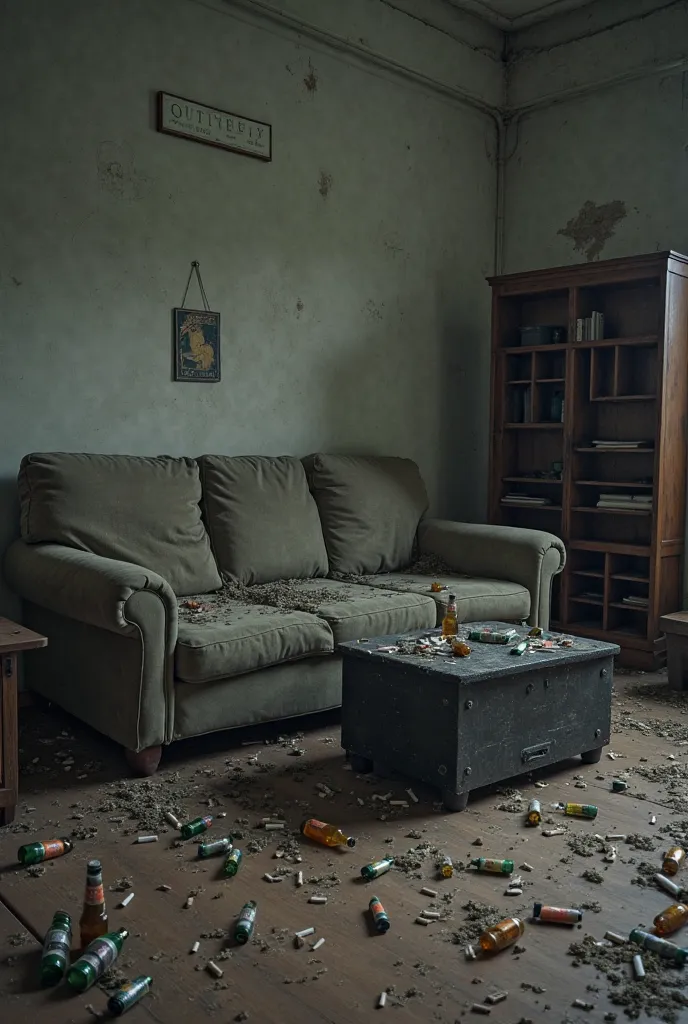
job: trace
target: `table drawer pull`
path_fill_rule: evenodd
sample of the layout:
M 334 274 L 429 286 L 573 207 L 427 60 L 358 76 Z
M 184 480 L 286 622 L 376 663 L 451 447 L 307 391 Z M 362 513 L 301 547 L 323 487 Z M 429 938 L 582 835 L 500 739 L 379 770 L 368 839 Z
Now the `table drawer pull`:
M 521 752 L 521 761 L 525 764 L 538 759 L 546 757 L 550 750 L 551 746 L 551 741 L 546 741 L 527 748 L 524 748 Z

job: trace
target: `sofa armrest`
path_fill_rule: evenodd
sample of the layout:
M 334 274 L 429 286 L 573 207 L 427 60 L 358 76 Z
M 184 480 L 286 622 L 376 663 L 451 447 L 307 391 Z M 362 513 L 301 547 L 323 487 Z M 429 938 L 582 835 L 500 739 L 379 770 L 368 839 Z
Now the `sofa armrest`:
M 530 624 L 548 628 L 549 622 L 551 585 L 553 576 L 562 571 L 566 557 L 563 541 L 553 535 L 542 531 L 493 525 L 462 523 L 445 520 L 428 519 L 421 522 L 418 533 L 420 554 L 433 554 L 444 560 L 454 571 L 464 574 L 504 580 L 520 584 L 529 590 L 531 597 Z
M 64 616 L 98 627 L 136 637 L 142 632 L 150 634 L 153 621 L 158 621 L 159 603 L 165 608 L 166 635 L 158 637 L 161 646 L 174 648 L 177 634 L 177 600 L 169 584 L 160 576 L 135 564 L 114 560 L 57 544 L 29 545 L 18 539 L 8 548 L 4 563 L 4 577 L 9 586 L 24 599 Z

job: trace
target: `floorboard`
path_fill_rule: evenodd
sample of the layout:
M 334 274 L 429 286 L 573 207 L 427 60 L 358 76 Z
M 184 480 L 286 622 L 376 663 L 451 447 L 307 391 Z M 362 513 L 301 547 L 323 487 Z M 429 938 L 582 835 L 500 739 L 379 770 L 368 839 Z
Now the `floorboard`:
M 55 709 L 29 708 L 22 712 L 22 791 L 16 822 L 0 831 L 0 990 L 3 1021 L 88 1022 L 87 1003 L 102 1010 L 107 996 L 98 989 L 70 997 L 65 987 L 43 993 L 37 986 L 39 943 L 56 909 L 68 909 L 78 921 L 87 859 L 102 859 L 111 925 L 131 932 L 118 965 L 127 977 L 149 972 L 155 978 L 152 993 L 130 1012 L 127 1019 L 181 1024 L 246 1018 L 261 1024 L 340 1024 L 378 1020 L 377 997 L 392 985 L 386 1011 L 400 1020 L 453 1024 L 492 991 L 508 990 L 508 999 L 493 1008 L 489 1019 L 506 1024 L 522 1021 L 602 1021 L 607 1012 L 624 1013 L 608 999 L 609 983 L 591 967 L 575 969 L 567 947 L 587 933 L 601 939 L 608 928 L 626 934 L 672 902 L 654 889 L 631 884 L 638 860 L 659 862 L 667 838 L 659 830 L 680 815 L 667 808 L 667 785 L 636 776 L 642 765 L 672 765 L 688 776 L 688 707 L 680 698 L 636 697 L 632 687 L 664 678 L 619 676 L 615 717 L 619 725 L 610 749 L 621 756 L 587 767 L 576 760 L 510 783 L 528 800 L 578 800 L 600 806 L 595 822 L 566 820 L 570 833 L 639 833 L 654 838 L 655 852 L 638 852 L 621 842 L 615 864 L 571 854 L 566 835 L 548 838 L 524 825 L 524 815 L 497 809 L 508 798 L 492 790 L 475 796 L 463 814 L 438 811 L 435 792 L 402 779 L 378 780 L 348 772 L 333 717 L 281 727 L 292 734 L 304 725 L 303 758 L 290 757 L 286 744 L 241 745 L 249 738 L 278 738 L 278 728 L 236 732 L 176 745 L 166 755 L 156 780 L 191 819 L 201 813 L 227 812 L 210 834 L 220 835 L 240 827 L 252 838 L 263 814 L 283 813 L 291 834 L 308 814 L 337 823 L 359 840 L 355 850 L 328 850 L 302 840 L 300 864 L 291 864 L 283 882 L 270 885 L 262 876 L 287 863 L 273 856 L 283 839 L 273 833 L 267 850 L 248 853 L 234 880 L 219 877 L 220 860 L 197 861 L 193 841 L 177 848 L 171 827 L 154 844 L 134 844 L 136 821 L 113 822 L 112 783 L 128 785 L 125 766 L 116 747 Z M 527 923 L 521 955 L 507 951 L 489 960 L 468 963 L 452 934 L 465 923 L 468 900 L 492 904 L 505 914 L 529 916 L 534 900 L 567 906 L 599 900 L 601 912 L 587 912 L 579 930 Z M 360 880 L 360 866 L 387 853 L 403 854 L 425 840 L 463 865 L 473 856 L 509 857 L 531 865 L 521 898 L 504 896 L 504 880 L 464 870 L 438 880 L 433 857 L 423 862 L 417 878 L 394 869 L 370 886 Z M 34 878 L 15 862 L 20 842 L 69 834 L 89 826 L 98 830 L 92 838 L 75 839 L 73 853 L 45 864 L 45 872 Z M 244 901 L 258 900 L 257 940 L 243 948 L 202 934 L 229 929 Z M 380 896 L 393 924 L 386 936 L 373 935 L 366 910 L 372 892 Z M 327 942 L 316 952 L 293 948 L 293 930 L 314 925 Z M 396 813 L 371 795 L 390 793 L 402 800 L 410 783 L 421 801 Z M 116 907 L 123 894 L 107 888 L 123 876 L 132 879 L 135 898 L 125 910 Z M 292 873 L 300 868 L 306 879 L 336 874 L 340 883 L 295 885 Z M 418 913 L 433 904 L 444 918 L 426 928 L 414 923 Z M 627 771 L 632 785 L 628 794 L 611 793 L 611 778 Z M 202 968 L 214 957 L 225 973 L 216 981 Z M 15 948 L 7 936 L 28 929 L 33 938 Z M 308 895 L 320 891 L 329 895 L 325 906 L 308 904 Z M 588 867 L 602 872 L 602 885 L 580 877 Z M 436 903 L 419 893 L 423 884 L 439 890 Z M 576 997 L 595 1004 L 590 1013 L 571 1006 Z M 182 909 L 190 889 L 202 888 L 190 909 Z M 686 721 L 686 741 L 676 739 L 675 725 Z M 325 782 L 335 793 L 322 799 L 316 784 Z M 674 736 L 657 736 L 661 721 L 669 723 Z M 648 731 L 628 723 L 655 721 Z M 197 938 L 202 946 L 195 956 L 188 951 Z M 574 788 L 579 775 L 588 789 Z M 544 988 L 539 994 L 521 984 Z

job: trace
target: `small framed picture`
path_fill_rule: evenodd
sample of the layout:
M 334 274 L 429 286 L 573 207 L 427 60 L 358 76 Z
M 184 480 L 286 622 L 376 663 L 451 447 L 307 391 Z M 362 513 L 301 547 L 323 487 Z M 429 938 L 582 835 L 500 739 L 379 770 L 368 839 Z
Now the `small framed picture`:
M 212 311 L 181 308 L 173 308 L 173 319 L 174 381 L 199 382 L 219 382 L 221 378 L 220 351 L 220 314 Z

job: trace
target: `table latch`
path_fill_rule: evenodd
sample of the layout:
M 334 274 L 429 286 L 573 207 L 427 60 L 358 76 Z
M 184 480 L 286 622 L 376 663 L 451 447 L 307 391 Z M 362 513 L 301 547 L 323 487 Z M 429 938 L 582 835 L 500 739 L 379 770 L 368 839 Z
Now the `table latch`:
M 544 758 L 549 752 L 552 744 L 551 741 L 545 741 L 536 745 L 526 748 L 521 751 L 521 761 L 525 764 L 538 759 Z

